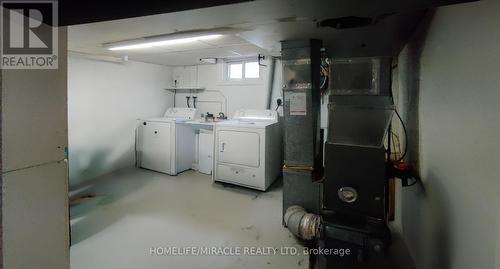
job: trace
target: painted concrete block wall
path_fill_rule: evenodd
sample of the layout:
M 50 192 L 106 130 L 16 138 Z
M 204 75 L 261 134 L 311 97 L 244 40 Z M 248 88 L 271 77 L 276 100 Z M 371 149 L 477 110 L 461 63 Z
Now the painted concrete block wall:
M 413 40 L 404 50 L 399 59 L 399 73 L 408 75 L 400 85 L 401 97 L 400 108 L 404 113 L 410 129 L 410 149 L 415 149 L 409 158 L 414 163 L 418 163 L 423 185 L 410 189 L 405 189 L 402 195 L 402 231 L 418 269 L 438 269 L 499 268 L 498 255 L 500 251 L 499 231 L 500 183 L 499 177 L 500 135 L 500 30 L 500 1 L 485 0 L 478 2 L 439 8 L 429 21 L 429 29 L 420 29 L 420 39 Z
M 66 161 L 61 161 L 10 172 L 3 175 L 3 241 L 4 269 L 44 268 L 65 269 L 69 268 L 68 201 L 67 203 L 68 189 L 67 173 L 68 169 Z
M 59 60 L 59 70 L 2 70 L 2 135 L 3 139 L 2 152 L 2 171 L 6 172 L 29 167 L 35 165 L 52 162 L 64 159 L 64 151 L 67 144 L 67 91 L 66 60 Z M 66 55 L 66 51 L 61 51 L 60 56 Z
M 66 61 L 67 37 L 65 28 L 59 28 L 59 69 L 51 70 L 2 70 L 1 82 L 2 94 L 2 238 L 3 269 L 42 268 L 65 269 L 69 268 L 69 254 L 68 187 L 67 164 L 64 159 L 64 150 L 67 145 L 67 97 L 66 92 L 67 84 Z
M 68 102 L 70 185 L 75 186 L 85 181 L 127 166 L 133 166 L 135 162 L 135 135 L 136 119 L 147 117 L 160 117 L 173 104 L 172 93 L 164 89 L 171 85 L 172 71 L 171 67 L 129 61 L 122 64 L 90 60 L 70 55 L 68 66 Z
M 268 80 L 270 71 L 269 66 L 261 66 L 260 71 L 261 75 L 261 79 L 257 81 L 243 82 L 238 82 L 224 81 L 223 76 L 224 63 L 218 63 L 214 65 L 203 65 L 174 67 L 173 76 L 173 80 L 177 80 L 177 87 L 203 87 L 206 91 L 200 91 L 197 95 L 197 99 L 200 103 L 200 112 L 205 113 L 207 108 L 216 115 L 221 111 L 215 109 L 221 107 L 222 111 L 228 116 L 232 116 L 236 109 L 266 109 L 269 86 Z M 178 91 L 176 98 L 176 106 L 186 107 L 186 96 L 191 94 L 187 91 Z M 201 106 L 203 101 L 216 102 L 221 102 L 222 106 L 215 105 L 209 106 L 205 109 Z M 281 81 L 280 74 L 280 64 L 278 61 L 276 67 L 277 72 L 274 81 Z M 276 108 L 274 99 L 280 95 L 277 89 L 273 94 L 272 109 Z M 279 84 L 274 83 L 273 88 L 277 88 Z

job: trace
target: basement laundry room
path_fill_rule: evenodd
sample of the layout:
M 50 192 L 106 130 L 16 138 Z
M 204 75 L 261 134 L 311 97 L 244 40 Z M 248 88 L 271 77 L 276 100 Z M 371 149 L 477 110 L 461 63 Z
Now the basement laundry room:
M 138 268 L 147 264 L 152 268 L 167 265 L 173 268 L 200 268 L 209 263 L 218 268 L 247 267 L 251 265 L 308 268 L 308 255 L 290 256 L 280 255 L 210 256 L 198 257 L 150 255 L 150 249 L 170 247 L 250 247 L 259 250 L 270 247 L 300 247 L 300 243 L 281 225 L 282 197 L 281 173 L 283 160 L 282 131 L 283 101 L 281 59 L 241 37 L 239 30 L 226 27 L 149 37 L 157 32 L 172 32 L 146 18 L 72 26 L 68 30 L 68 98 L 71 241 L 71 266 L 77 268 L 112 268 L 119 257 L 126 255 L 132 259 L 125 268 Z
M 0 263 L 5 269 L 138 269 L 180 268 L 443 269 L 500 269 L 499 147 L 500 59 L 500 1 L 490 0 L 377 1 L 289 0 L 145 1 L 132 3 L 120 1 L 39 1 L 32 7 L 14 0 L 1 2 L 2 28 L 1 56 L 2 118 L 2 203 Z M 47 59 L 26 66 L 28 59 Z

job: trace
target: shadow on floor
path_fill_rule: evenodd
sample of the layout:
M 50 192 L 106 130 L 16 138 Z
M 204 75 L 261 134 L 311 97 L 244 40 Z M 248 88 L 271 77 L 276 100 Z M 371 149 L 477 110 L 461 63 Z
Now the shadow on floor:
M 219 182 L 215 182 L 214 187 L 219 188 L 223 188 L 229 191 L 249 196 L 252 200 L 265 196 L 272 196 L 276 191 L 281 190 L 283 186 L 283 182 L 282 177 L 277 178 L 266 191 L 262 191 L 241 186 L 229 183 Z
M 99 177 L 74 187 L 70 191 L 70 220 L 71 246 L 99 232 L 127 215 L 127 209 L 107 211 L 106 206 L 116 201 L 124 198 L 137 191 L 153 181 L 150 175 L 141 180 L 140 175 L 148 173 L 157 173 L 152 171 L 137 169 L 132 167 L 119 170 L 110 174 Z M 131 171 L 135 171 L 132 177 Z
M 377 254 L 373 253 L 365 253 L 365 259 L 362 263 L 357 261 L 357 256 L 353 255 L 341 257 L 335 256 L 311 256 L 311 268 L 316 269 L 414 269 L 416 268 L 406 245 L 401 237 L 397 234 L 393 234 L 391 246 L 387 252 Z M 338 242 L 326 247 L 330 248 L 333 247 L 342 249 L 343 248 L 347 248 L 352 250 L 352 245 L 340 242 Z

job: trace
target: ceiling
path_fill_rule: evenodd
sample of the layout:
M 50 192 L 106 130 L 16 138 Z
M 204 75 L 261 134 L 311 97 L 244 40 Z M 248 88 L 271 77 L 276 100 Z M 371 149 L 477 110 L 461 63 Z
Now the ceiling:
M 260 54 L 268 54 L 267 51 L 233 34 L 226 34 L 221 37 L 216 39 L 195 41 L 189 43 L 142 49 L 118 51 L 111 51 L 105 48 L 102 44 L 108 42 L 104 39 L 86 39 L 82 37 L 80 32 L 70 28 L 68 40 L 69 51 L 87 54 L 121 57 L 126 56 L 131 60 L 164 65 L 177 66 L 203 64 L 200 60 L 202 58 L 223 58 L 248 57 Z
M 198 64 L 200 58 L 212 57 L 221 58 L 249 56 L 260 54 L 280 55 L 280 41 L 285 40 L 311 38 L 321 39 L 329 54 L 334 57 L 370 56 L 375 55 L 395 55 L 416 27 L 424 14 L 425 8 L 460 1 L 448 0 L 428 0 L 410 1 L 388 0 L 371 1 L 361 0 L 342 1 L 338 0 L 257 0 L 247 2 L 162 14 L 70 26 L 68 32 L 68 46 L 71 51 L 112 56 L 127 56 L 132 60 L 167 65 L 187 65 Z M 200 30 L 214 29 L 224 27 L 233 29 L 232 33 L 218 39 L 201 41 L 180 45 L 149 49 L 122 51 L 110 51 L 103 47 L 104 43 L 124 41 L 144 37 Z M 366 26 L 348 29 L 338 29 L 330 27 L 318 27 L 318 22 L 330 18 L 337 18 L 345 16 L 359 16 L 379 19 Z

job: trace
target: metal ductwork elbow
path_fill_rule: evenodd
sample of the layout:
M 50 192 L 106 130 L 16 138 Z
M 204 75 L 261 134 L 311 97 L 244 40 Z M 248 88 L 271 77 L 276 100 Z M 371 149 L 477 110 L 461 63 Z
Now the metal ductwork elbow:
M 321 234 L 321 217 L 318 215 L 310 213 L 307 213 L 303 207 L 296 205 L 294 205 L 287 208 L 284 218 L 285 225 L 289 230 L 293 234 L 298 237 L 305 240 L 310 240 L 315 238 L 319 238 Z

